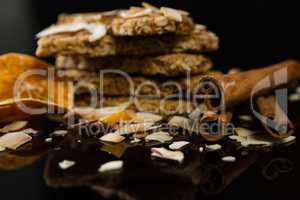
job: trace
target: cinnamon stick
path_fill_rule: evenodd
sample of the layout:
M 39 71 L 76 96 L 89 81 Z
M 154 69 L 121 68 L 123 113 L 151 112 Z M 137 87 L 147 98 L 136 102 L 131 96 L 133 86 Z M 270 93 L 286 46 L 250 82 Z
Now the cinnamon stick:
M 271 95 L 272 96 L 263 97 L 259 97 L 256 101 L 257 106 L 262 117 L 258 117 L 266 131 L 269 133 L 274 137 L 277 138 L 284 138 L 289 136 L 293 133 L 294 129 L 294 127 L 287 115 L 282 109 L 279 105 L 275 96 Z
M 218 75 L 214 76 L 214 75 L 207 76 L 202 79 L 199 84 L 199 94 L 205 94 L 204 101 L 208 108 L 212 110 L 219 110 L 226 107 L 230 107 L 244 102 L 250 99 L 253 92 L 259 83 L 263 83 L 263 87 L 253 94 L 254 97 L 271 91 L 279 87 L 281 87 L 294 80 L 300 79 L 300 63 L 295 60 L 288 60 L 263 68 L 240 72 L 230 73 L 232 74 Z M 209 95 L 215 95 L 211 99 Z M 260 82 L 261 81 L 265 81 L 265 83 Z

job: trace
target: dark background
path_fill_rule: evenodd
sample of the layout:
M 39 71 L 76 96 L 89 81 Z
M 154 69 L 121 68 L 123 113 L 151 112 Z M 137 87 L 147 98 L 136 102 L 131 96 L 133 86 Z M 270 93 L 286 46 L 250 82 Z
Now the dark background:
M 162 5 L 181 9 L 189 11 L 196 22 L 204 24 L 220 37 L 221 49 L 213 57 L 217 67 L 225 69 L 233 66 L 249 68 L 271 64 L 287 58 L 300 58 L 299 15 L 299 8 L 294 1 L 241 0 L 237 1 L 221 0 L 196 0 L 192 1 L 182 0 L 162 0 L 160 1 L 147 1 L 158 6 Z M 35 33 L 55 22 L 58 14 L 64 12 L 102 11 L 119 8 L 126 8 L 132 5 L 139 5 L 141 1 L 111 0 L 0 0 L 0 53 L 15 52 L 34 54 L 36 46 Z M 43 160 L 34 165 L 18 172 L 0 172 L 0 190 L 1 198 L 8 199 L 62 199 L 78 197 L 88 199 L 89 192 L 78 190 L 56 190 L 45 187 L 42 176 Z M 298 177 L 295 171 L 271 183 L 262 177 L 259 169 L 252 168 L 226 190 L 222 197 L 227 198 L 245 198 L 270 197 L 276 199 L 297 195 Z M 299 146 L 290 149 L 291 161 L 298 164 L 298 156 Z
M 178 8 L 189 11 L 196 22 L 204 24 L 211 30 L 215 32 L 220 38 L 221 44 L 221 49 L 217 54 L 213 56 L 215 62 L 218 67 L 229 67 L 233 66 L 249 68 L 274 63 L 287 58 L 300 58 L 300 40 L 298 27 L 299 25 L 299 9 L 295 1 L 248 0 L 232 1 L 228 0 L 224 1 L 216 0 L 196 0 L 192 1 L 184 0 L 162 0 L 158 1 L 147 1 L 157 6 L 161 5 Z M 102 11 L 119 8 L 126 8 L 132 5 L 139 5 L 141 1 L 117 0 L 1 0 L 0 7 L 0 25 L 1 29 L 0 34 L 1 41 L 0 49 L 1 53 L 11 52 L 11 51 L 34 54 L 35 46 L 36 42 L 34 36 L 37 32 L 55 22 L 58 14 L 64 12 L 77 12 Z

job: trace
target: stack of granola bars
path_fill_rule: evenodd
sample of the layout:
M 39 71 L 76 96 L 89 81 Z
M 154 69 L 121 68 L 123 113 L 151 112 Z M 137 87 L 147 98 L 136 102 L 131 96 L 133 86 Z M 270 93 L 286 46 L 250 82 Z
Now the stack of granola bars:
M 212 66 L 211 60 L 202 54 L 218 50 L 218 39 L 216 35 L 208 30 L 203 25 L 195 24 L 187 12 L 165 7 L 158 8 L 143 2 L 142 7 L 131 7 L 126 10 L 116 10 L 107 12 L 78 14 L 63 14 L 59 16 L 58 22 L 38 34 L 38 48 L 36 52 L 37 56 L 44 57 L 52 56 L 56 58 L 56 64 L 57 74 L 72 81 L 76 84 L 75 90 L 76 104 L 89 104 L 92 96 L 98 95 L 103 106 L 115 105 L 126 102 L 130 99 L 134 106 L 141 110 L 163 113 L 178 113 L 189 112 L 193 106 L 189 95 L 194 93 L 201 78 Z

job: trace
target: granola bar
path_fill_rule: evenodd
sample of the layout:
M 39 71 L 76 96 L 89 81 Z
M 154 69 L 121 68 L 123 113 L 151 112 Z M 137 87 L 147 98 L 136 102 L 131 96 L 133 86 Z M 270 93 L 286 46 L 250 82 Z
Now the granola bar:
M 75 82 L 75 94 L 81 94 L 93 92 L 98 92 L 106 96 L 144 96 L 157 98 L 160 97 L 168 97 L 172 96 L 175 97 L 179 97 L 186 96 L 190 92 L 194 93 L 198 86 L 199 81 L 203 78 L 204 74 L 196 75 L 189 77 L 180 78 L 172 79 L 156 77 L 154 78 L 150 78 L 139 76 L 131 76 L 124 74 L 104 74 L 92 72 L 83 71 L 75 69 L 70 69 L 66 70 L 57 70 L 57 75 L 62 78 Z
M 117 10 L 105 12 L 95 13 L 64 14 L 60 15 L 58 20 L 58 24 L 69 23 L 76 23 L 80 22 L 89 23 L 102 23 L 106 25 L 109 30 L 108 33 L 115 36 L 145 36 L 161 34 L 187 34 L 192 31 L 195 25 L 187 12 L 165 7 L 157 8 L 153 6 L 151 7 L 131 7 L 126 10 Z
M 200 74 L 209 70 L 212 66 L 212 62 L 205 56 L 197 54 L 189 54 L 180 53 L 176 54 L 168 54 L 159 56 L 143 57 L 128 57 L 116 56 L 93 58 L 89 58 L 82 56 L 65 56 L 59 55 L 56 59 L 56 67 L 63 69 L 77 69 L 89 71 L 97 71 L 103 69 L 117 69 L 131 74 L 154 75 L 162 75 L 171 77 L 175 76 L 186 75 L 187 73 L 196 74 Z
M 41 57 L 54 56 L 59 54 L 66 55 L 82 55 L 90 57 L 95 57 L 119 55 L 142 55 L 163 54 L 172 53 L 191 52 L 196 53 L 209 52 L 217 50 L 219 44 L 218 37 L 213 33 L 205 29 L 196 27 L 189 35 L 166 35 L 143 37 L 115 37 L 110 35 L 106 35 L 99 40 L 91 41 L 89 32 L 85 31 L 81 31 L 74 33 L 63 33 L 52 35 L 39 39 L 36 55 Z

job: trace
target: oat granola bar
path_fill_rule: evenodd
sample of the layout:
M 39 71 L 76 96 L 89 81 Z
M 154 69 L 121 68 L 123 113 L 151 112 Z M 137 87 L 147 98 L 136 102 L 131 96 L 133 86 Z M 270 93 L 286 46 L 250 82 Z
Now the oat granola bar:
M 172 79 L 156 77 L 154 78 L 150 78 L 139 76 L 126 76 L 118 74 L 103 74 L 101 77 L 101 72 L 99 73 L 83 71 L 75 69 L 70 69 L 66 70 L 57 70 L 57 75 L 62 78 L 75 82 L 75 94 L 81 94 L 93 92 L 98 92 L 106 96 L 145 96 L 153 98 L 166 97 L 170 97 L 171 95 L 175 98 L 185 96 L 190 92 L 194 93 L 198 86 L 199 81 L 202 79 L 204 74 L 196 75 L 189 77 L 180 78 Z
M 212 66 L 212 62 L 205 56 L 197 54 L 189 54 L 180 53 L 176 54 L 168 54 L 159 56 L 141 57 L 128 57 L 116 56 L 93 58 L 89 58 L 82 56 L 65 56 L 59 55 L 56 59 L 56 67 L 63 69 L 77 69 L 89 71 L 96 71 L 103 69 L 117 69 L 131 74 L 154 75 L 162 75 L 172 77 L 176 76 L 185 75 L 188 73 L 195 74 L 199 74 L 208 71 Z
M 106 25 L 108 30 L 108 34 L 116 36 L 145 36 L 163 34 L 187 34 L 193 30 L 194 26 L 193 20 L 189 17 L 189 13 L 182 11 L 170 8 L 163 7 L 159 8 L 146 6 L 147 7 L 131 7 L 126 10 L 117 10 L 105 12 L 95 13 L 64 14 L 60 15 L 58 20 L 58 24 L 69 23 L 76 23 L 80 22 L 89 23 L 102 23 Z
M 74 33 L 62 33 L 41 38 L 38 42 L 38 47 L 36 53 L 37 56 L 45 57 L 50 56 L 54 56 L 59 54 L 64 55 L 83 55 L 89 57 L 95 57 L 119 55 L 141 55 L 164 54 L 171 53 L 192 52 L 196 53 L 209 52 L 217 50 L 219 44 L 218 37 L 213 33 L 205 29 L 195 28 L 191 34 L 187 35 L 167 35 L 143 37 L 114 37 L 106 34 L 101 40 L 91 41 L 89 39 L 90 34 L 85 31 L 81 31 Z

